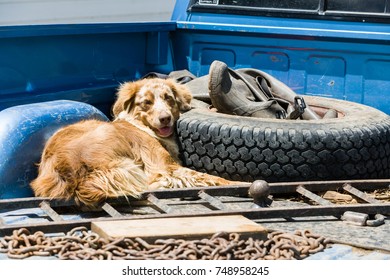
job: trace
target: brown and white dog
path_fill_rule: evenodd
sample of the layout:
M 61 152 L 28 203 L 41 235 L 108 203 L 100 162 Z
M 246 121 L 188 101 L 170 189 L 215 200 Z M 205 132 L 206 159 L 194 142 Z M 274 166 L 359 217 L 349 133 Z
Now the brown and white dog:
M 175 130 L 175 124 L 180 116 L 180 112 L 191 110 L 191 105 L 192 95 L 186 86 L 177 83 L 173 80 L 169 79 L 165 80 L 156 78 L 154 79 L 145 79 L 134 82 L 126 83 L 121 86 L 117 94 L 117 100 L 113 107 L 113 113 L 116 120 L 123 119 L 128 121 L 158 140 L 168 151 L 175 160 L 180 163 L 178 147 L 174 136 Z
M 106 122 L 95 120 L 87 120 L 67 126 L 57 131 L 46 143 L 39 166 L 39 173 L 37 178 L 31 182 L 31 186 L 36 196 L 53 198 L 74 199 L 78 204 L 93 208 L 98 207 L 107 197 L 130 196 L 137 197 L 144 191 L 160 188 L 177 188 L 201 186 L 229 185 L 234 183 L 222 178 L 195 171 L 181 166 L 177 161 L 177 145 L 172 137 L 175 123 L 180 115 L 180 111 L 190 110 L 191 95 L 186 87 L 173 81 L 155 78 L 125 83 L 119 89 L 117 99 L 113 107 L 113 112 L 116 118 L 113 122 Z

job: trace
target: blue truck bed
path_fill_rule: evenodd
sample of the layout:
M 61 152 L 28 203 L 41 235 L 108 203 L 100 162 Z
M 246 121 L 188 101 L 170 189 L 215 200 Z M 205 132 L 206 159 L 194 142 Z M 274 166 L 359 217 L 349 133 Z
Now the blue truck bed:
M 36 167 L 45 141 L 58 128 L 82 119 L 95 118 L 106 120 L 112 119 L 111 108 L 114 102 L 117 87 L 123 82 L 138 79 L 151 72 L 168 74 L 172 71 L 186 69 L 198 77 L 208 74 L 211 63 L 216 60 L 224 61 L 231 69 L 252 68 L 261 70 L 280 80 L 300 95 L 327 97 L 364 104 L 390 115 L 390 22 L 387 10 L 381 13 L 379 5 L 373 5 L 373 12 L 363 13 L 336 5 L 332 11 L 326 11 L 322 0 L 310 1 L 306 9 L 289 11 L 288 6 L 259 8 L 250 6 L 238 7 L 231 1 L 182 0 L 177 2 L 170 21 L 162 22 L 40 25 L 22 26 L 0 26 L 0 121 L 0 200 L 34 197 L 28 184 L 36 175 Z M 0 212 L 8 209 L 1 203 Z M 387 219 L 384 226 L 388 228 L 389 224 Z

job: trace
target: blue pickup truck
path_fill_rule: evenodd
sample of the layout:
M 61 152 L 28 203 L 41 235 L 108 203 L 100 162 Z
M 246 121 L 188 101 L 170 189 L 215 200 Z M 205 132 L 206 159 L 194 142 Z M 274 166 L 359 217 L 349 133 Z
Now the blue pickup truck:
M 60 127 L 85 119 L 95 118 L 109 121 L 112 117 L 111 109 L 115 99 L 116 90 L 122 82 L 139 79 L 149 73 L 168 74 L 178 70 L 187 70 L 198 78 L 208 75 L 210 66 L 215 61 L 222 61 L 232 69 L 258 69 L 277 79 L 303 98 L 322 117 L 329 108 L 336 111 L 336 118 L 315 120 L 261 120 L 215 113 L 207 109 L 207 92 L 192 92 L 200 105 L 182 116 L 177 126 L 179 143 L 185 165 L 198 170 L 241 181 L 265 180 L 273 184 L 301 182 L 333 182 L 367 184 L 376 188 L 389 188 L 390 167 L 390 24 L 389 0 L 364 1 L 326 0 L 280 1 L 256 0 L 178 0 L 173 11 L 171 21 L 157 22 L 0 26 L 0 203 L 0 211 L 19 208 L 36 206 L 29 182 L 37 176 L 37 167 L 45 141 Z M 8 226 L 4 213 L 0 228 Z M 389 242 L 384 240 L 386 249 L 390 250 Z

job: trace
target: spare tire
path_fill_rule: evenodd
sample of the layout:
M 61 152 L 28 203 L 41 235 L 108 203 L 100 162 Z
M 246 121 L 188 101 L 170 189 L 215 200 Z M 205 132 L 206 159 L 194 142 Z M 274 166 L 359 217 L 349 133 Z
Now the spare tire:
M 331 119 L 309 120 L 288 120 L 242 117 L 213 112 L 201 106 L 183 114 L 178 122 L 177 130 L 182 158 L 184 165 L 193 169 L 233 180 L 248 181 L 263 179 L 270 182 L 285 181 L 330 180 L 382 178 L 390 178 L 390 116 L 371 107 L 351 102 L 321 97 L 304 96 L 305 100 L 319 115 L 323 115 L 328 109 L 336 109 L 338 117 Z

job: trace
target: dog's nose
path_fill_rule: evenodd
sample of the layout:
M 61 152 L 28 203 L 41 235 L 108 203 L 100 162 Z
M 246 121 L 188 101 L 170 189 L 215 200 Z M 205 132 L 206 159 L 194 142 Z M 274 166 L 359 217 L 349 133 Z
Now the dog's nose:
M 166 125 L 170 124 L 172 116 L 171 118 L 171 115 L 167 114 L 168 113 L 164 113 L 159 116 L 159 120 L 161 124 L 166 126 Z

